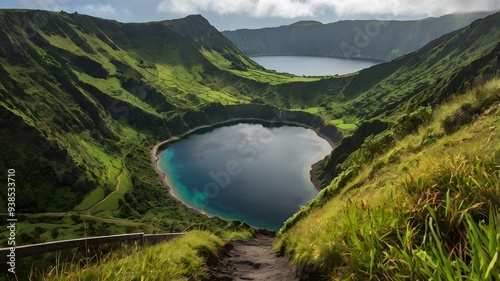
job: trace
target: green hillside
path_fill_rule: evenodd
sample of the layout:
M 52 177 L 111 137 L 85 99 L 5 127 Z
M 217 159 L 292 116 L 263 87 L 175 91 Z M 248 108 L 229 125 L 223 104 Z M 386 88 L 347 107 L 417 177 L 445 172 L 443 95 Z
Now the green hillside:
M 217 219 L 209 219 L 172 199 L 157 182 L 157 176 L 151 166 L 148 152 L 155 143 L 183 133 L 197 126 L 213 124 L 235 118 L 257 118 L 267 120 L 286 119 L 320 129 L 328 125 L 312 114 L 288 114 L 282 109 L 283 99 L 276 91 L 275 85 L 301 81 L 315 81 L 319 80 L 267 72 L 246 57 L 201 16 L 190 16 L 184 19 L 140 24 L 127 24 L 76 14 L 23 10 L 1 10 L 0 29 L 0 101 L 2 160 L 1 165 L 4 170 L 15 168 L 18 182 L 16 210 L 22 219 L 18 226 L 18 243 L 22 244 L 95 235 L 136 231 L 183 231 L 194 226 L 216 229 L 227 223 Z M 1 193 L 1 209 L 5 215 L 7 195 L 5 191 Z M 90 230 L 82 227 L 82 222 L 90 224 Z M 275 104 L 280 108 L 263 104 Z
M 488 206 L 497 206 L 493 187 L 498 187 L 498 87 L 500 48 L 500 13 L 475 21 L 471 25 L 434 40 L 416 52 L 353 74 L 337 77 L 307 78 L 267 71 L 250 60 L 201 16 L 190 16 L 180 20 L 127 24 L 76 14 L 23 10 L 0 10 L 0 122 L 1 168 L 16 170 L 17 243 L 23 244 L 79 237 L 134 232 L 170 232 L 203 229 L 218 233 L 227 227 L 227 222 L 201 214 L 172 199 L 158 182 L 149 153 L 154 144 L 197 127 L 242 118 L 294 122 L 312 128 L 338 143 L 338 147 L 320 165 L 315 176 L 323 189 L 320 196 L 287 222 L 281 233 L 280 251 L 289 255 L 302 274 L 343 279 L 351 275 L 383 279 L 390 265 L 384 258 L 387 250 L 399 247 L 406 219 L 412 218 L 410 237 L 427 237 L 420 226 L 435 227 L 428 218 L 439 219 L 418 203 L 419 194 L 408 185 L 444 197 L 436 206 L 445 206 L 444 216 L 448 218 L 452 204 L 460 204 L 455 211 L 471 226 L 490 219 Z M 426 190 L 440 180 L 440 175 L 429 175 L 426 183 L 418 180 L 430 172 L 432 163 L 435 170 L 464 169 L 462 173 L 478 175 L 474 180 L 486 190 L 466 199 L 482 206 L 455 203 L 464 191 Z M 378 220 L 366 225 L 381 234 L 390 233 L 393 244 L 362 244 L 367 235 L 351 236 L 353 229 L 363 229 L 352 221 Z M 413 249 L 412 243 L 405 251 L 390 253 L 413 258 L 428 248 Z M 7 195 L 5 190 L 0 193 L 0 213 L 6 214 Z M 374 209 L 391 212 L 379 222 L 379 217 L 370 217 Z M 402 264 L 394 262 L 402 278 L 408 274 Z M 460 229 L 458 239 L 466 239 L 469 230 Z M 410 277 L 429 278 L 425 273 L 412 272 Z M 331 245 L 348 243 L 346 239 L 353 239 L 342 249 Z M 363 260 L 360 253 L 370 253 L 370 260 Z M 477 210 L 466 216 L 464 210 Z
M 422 107 L 416 112 L 401 117 L 404 121 L 375 136 L 367 137 L 359 148 L 348 156 L 346 161 L 338 166 L 338 174 L 318 196 L 286 222 L 280 233 L 280 239 L 275 248 L 282 253 L 289 254 L 302 279 L 310 280 L 500 280 L 500 264 L 497 259 L 500 251 L 500 165 L 500 139 L 497 132 L 500 121 L 500 80 L 496 78 L 454 96 L 450 100 L 437 107 Z

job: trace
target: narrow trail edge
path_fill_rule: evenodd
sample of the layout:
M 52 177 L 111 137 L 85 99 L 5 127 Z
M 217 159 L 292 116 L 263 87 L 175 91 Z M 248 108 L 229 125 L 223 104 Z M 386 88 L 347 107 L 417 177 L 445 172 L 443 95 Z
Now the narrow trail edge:
M 272 245 L 276 238 L 274 232 L 266 231 L 257 231 L 256 236 L 253 238 L 229 242 L 225 247 L 227 251 L 221 260 L 212 264 L 209 264 L 211 276 L 209 280 L 219 281 L 234 280 L 238 281 L 243 280 L 299 280 L 296 276 L 295 270 L 290 264 L 288 258 L 284 256 L 280 256 L 272 250 Z

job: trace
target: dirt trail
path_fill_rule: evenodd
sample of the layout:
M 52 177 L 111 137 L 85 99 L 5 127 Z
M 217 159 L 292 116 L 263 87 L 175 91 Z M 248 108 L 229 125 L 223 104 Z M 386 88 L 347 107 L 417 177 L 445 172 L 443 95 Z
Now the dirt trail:
M 274 234 L 264 232 L 259 234 L 254 238 L 243 240 L 234 241 L 229 244 L 227 248 L 229 249 L 227 256 L 216 265 L 211 266 L 212 279 L 209 280 L 220 281 L 233 280 L 237 281 L 242 280 L 270 280 L 274 281 L 285 280 L 297 280 L 293 267 L 290 265 L 287 257 L 281 257 L 272 251 L 272 245 L 275 240 Z
M 107 200 L 113 195 L 119 191 L 121 183 L 121 181 L 120 177 L 122 176 L 124 169 L 120 169 L 120 174 L 116 177 L 117 183 L 115 190 L 110 193 L 104 198 L 92 206 L 87 210 L 87 215 L 92 215 L 92 211 L 93 209 Z

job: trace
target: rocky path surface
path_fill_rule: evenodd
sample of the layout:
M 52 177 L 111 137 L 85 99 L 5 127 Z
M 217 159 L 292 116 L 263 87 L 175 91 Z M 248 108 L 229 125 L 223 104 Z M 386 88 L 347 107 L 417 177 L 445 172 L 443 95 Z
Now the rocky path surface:
M 269 232 L 262 232 L 257 234 L 255 238 L 243 240 L 234 241 L 227 245 L 228 252 L 224 258 L 219 263 L 211 266 L 212 279 L 209 280 L 220 281 L 233 280 L 237 281 L 244 280 L 270 280 L 274 281 L 285 280 L 297 280 L 293 267 L 290 265 L 287 257 L 281 257 L 272 251 L 272 245 L 275 239 L 274 234 Z

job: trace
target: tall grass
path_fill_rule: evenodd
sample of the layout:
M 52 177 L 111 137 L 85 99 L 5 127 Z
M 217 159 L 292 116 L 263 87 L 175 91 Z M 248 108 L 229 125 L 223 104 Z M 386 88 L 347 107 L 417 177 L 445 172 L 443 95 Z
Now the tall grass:
M 214 233 L 197 229 L 190 230 L 186 235 L 169 241 L 154 245 L 123 244 L 118 249 L 114 248 L 106 254 L 99 252 L 95 255 L 88 255 L 84 258 L 75 257 L 70 261 L 57 259 L 57 264 L 44 272 L 32 268 L 29 280 L 165 280 L 205 280 L 210 277 L 206 266 L 208 262 L 213 262 L 218 258 L 219 250 L 224 246 L 224 241 L 249 238 L 254 235 L 253 228 L 243 223 L 231 222 Z
M 140 245 L 136 245 L 125 254 L 122 252 L 113 252 L 97 264 L 91 265 L 83 266 L 78 263 L 64 264 L 60 264 L 56 266 L 44 276 L 43 280 L 93 280 L 197 280 L 203 280 L 209 276 L 205 266 L 208 257 L 216 256 L 218 250 L 223 244 L 222 239 L 208 232 L 195 230 L 190 232 L 184 236 L 159 244 L 142 248 Z
M 464 246 L 466 233 L 463 218 L 467 214 L 476 221 L 487 220 L 491 211 L 500 207 L 500 168 L 495 160 L 496 154 L 491 157 L 471 159 L 461 154 L 455 154 L 445 159 L 443 163 L 435 166 L 432 171 L 427 174 L 422 174 L 417 178 L 412 177 L 403 184 L 413 202 L 410 212 L 410 221 L 415 225 L 423 225 L 430 228 L 429 219 L 439 228 L 440 239 L 445 242 L 445 247 L 449 253 L 461 251 Z
M 409 210 L 407 214 L 408 222 L 404 235 L 398 235 L 398 243 L 385 253 L 383 276 L 388 277 L 397 275 L 415 280 L 423 279 L 442 280 L 500 280 L 498 255 L 500 251 L 500 163 L 498 162 L 500 149 L 495 155 L 470 159 L 460 154 L 452 155 L 439 164 L 428 174 L 421 174 L 418 178 L 412 177 L 403 184 L 410 197 Z
M 403 247 L 391 246 L 389 251 L 384 252 L 385 257 L 381 269 L 381 279 L 390 280 L 398 280 L 402 279 L 413 280 L 500 280 L 500 264 L 498 258 L 500 250 L 500 223 L 498 213 L 491 212 L 487 222 L 481 221 L 477 223 L 469 213 L 465 214 L 463 219 L 465 232 L 464 245 L 460 252 L 449 252 L 446 248 L 446 244 L 442 239 L 442 234 L 436 221 L 430 216 L 427 223 L 426 240 L 421 244 L 414 241 L 415 236 L 419 236 L 417 229 L 408 227 L 399 241 Z
M 292 263 L 297 267 L 301 277 L 313 280 L 500 280 L 500 140 L 497 129 L 500 124 L 500 79 L 494 79 L 484 85 L 470 90 L 465 94 L 434 110 L 432 118 L 423 123 L 419 129 L 408 131 L 409 135 L 400 137 L 390 147 L 382 149 L 380 155 L 374 154 L 373 161 L 355 166 L 357 175 L 351 177 L 339 187 L 337 178 L 318 200 L 309 203 L 307 208 L 286 225 L 279 233 L 280 240 L 275 246 L 277 250 L 290 254 Z M 460 117 L 466 103 L 475 110 L 451 130 L 447 129 L 448 123 L 442 121 L 449 116 Z

